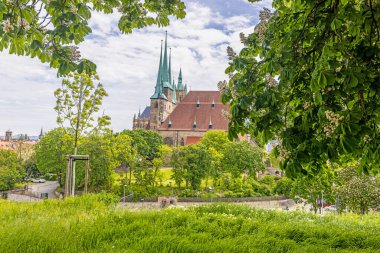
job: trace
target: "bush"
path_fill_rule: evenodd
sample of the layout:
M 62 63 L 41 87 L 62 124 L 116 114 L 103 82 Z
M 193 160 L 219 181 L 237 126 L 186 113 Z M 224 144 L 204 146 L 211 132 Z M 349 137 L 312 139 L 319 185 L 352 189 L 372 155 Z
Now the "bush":
M 286 196 L 291 196 L 291 192 L 293 187 L 293 182 L 291 179 L 284 177 L 277 181 L 277 182 L 273 190 L 273 192 L 279 195 Z

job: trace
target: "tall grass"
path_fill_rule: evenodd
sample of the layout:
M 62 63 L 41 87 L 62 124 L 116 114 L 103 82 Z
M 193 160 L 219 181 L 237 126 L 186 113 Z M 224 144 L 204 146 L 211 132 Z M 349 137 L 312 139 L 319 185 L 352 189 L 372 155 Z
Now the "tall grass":
M 112 200 L 103 196 L 89 195 L 78 198 L 70 198 L 64 201 L 56 201 L 50 200 L 37 203 L 12 203 L 5 201 L 0 201 L 0 252 L 142 252 L 319 252 L 380 252 L 380 217 L 377 213 L 361 217 L 353 215 L 323 217 L 302 213 L 269 211 L 234 205 L 210 205 L 186 209 L 169 209 L 158 211 L 127 211 L 115 206 Z

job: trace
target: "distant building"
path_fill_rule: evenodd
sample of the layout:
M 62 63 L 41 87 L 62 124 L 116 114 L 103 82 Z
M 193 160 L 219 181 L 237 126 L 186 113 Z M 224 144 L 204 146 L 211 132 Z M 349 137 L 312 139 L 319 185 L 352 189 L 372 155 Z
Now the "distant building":
M 43 128 L 41 128 L 41 131 L 38 137 L 38 140 L 42 139 L 43 135 L 44 135 L 43 130 Z
M 5 139 L 4 140 L 8 142 L 12 141 L 12 131 L 8 130 L 7 132 L 6 130 Z
M 229 107 L 221 103 L 220 93 L 217 91 L 190 91 L 188 94 L 187 85 L 183 83 L 182 69 L 180 69 L 177 84 L 172 76 L 171 49 L 168 56 L 167 35 L 166 35 L 164 49 L 162 44 L 157 78 L 154 93 L 150 98 L 150 106 L 147 106 L 141 114 L 139 110 L 138 116 L 134 115 L 133 122 L 133 129 L 143 129 L 157 131 L 163 136 L 165 143 L 171 146 L 187 145 L 198 142 L 205 133 L 210 130 L 219 130 L 228 131 L 228 121 L 222 114 L 223 110 L 228 111 Z

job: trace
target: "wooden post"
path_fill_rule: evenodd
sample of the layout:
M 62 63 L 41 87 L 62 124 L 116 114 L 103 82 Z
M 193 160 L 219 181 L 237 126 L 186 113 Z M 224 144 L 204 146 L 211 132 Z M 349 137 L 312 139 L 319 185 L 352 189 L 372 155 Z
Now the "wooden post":
M 65 186 L 65 193 L 64 191 L 65 197 L 69 196 L 71 191 L 70 183 L 71 179 L 70 181 L 71 175 L 71 158 L 72 157 L 68 156 L 66 162 L 67 163 L 66 167 L 66 171 Z
M 87 195 L 88 189 L 88 181 L 89 177 L 88 179 L 89 173 L 89 160 L 86 160 L 85 173 L 85 187 L 84 191 Z

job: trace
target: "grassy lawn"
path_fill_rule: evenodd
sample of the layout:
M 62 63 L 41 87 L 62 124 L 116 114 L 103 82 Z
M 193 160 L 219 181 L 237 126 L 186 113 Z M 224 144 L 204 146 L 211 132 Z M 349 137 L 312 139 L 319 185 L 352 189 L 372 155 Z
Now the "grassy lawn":
M 142 252 L 319 252 L 380 252 L 380 214 L 373 214 L 361 217 L 356 215 L 330 216 L 321 217 L 306 213 L 269 211 L 233 205 L 215 205 L 184 209 L 169 209 L 158 211 L 128 211 L 106 203 L 107 195 L 90 196 L 71 198 L 64 201 L 51 200 L 37 203 L 12 203 L 0 200 L 0 252 Z

